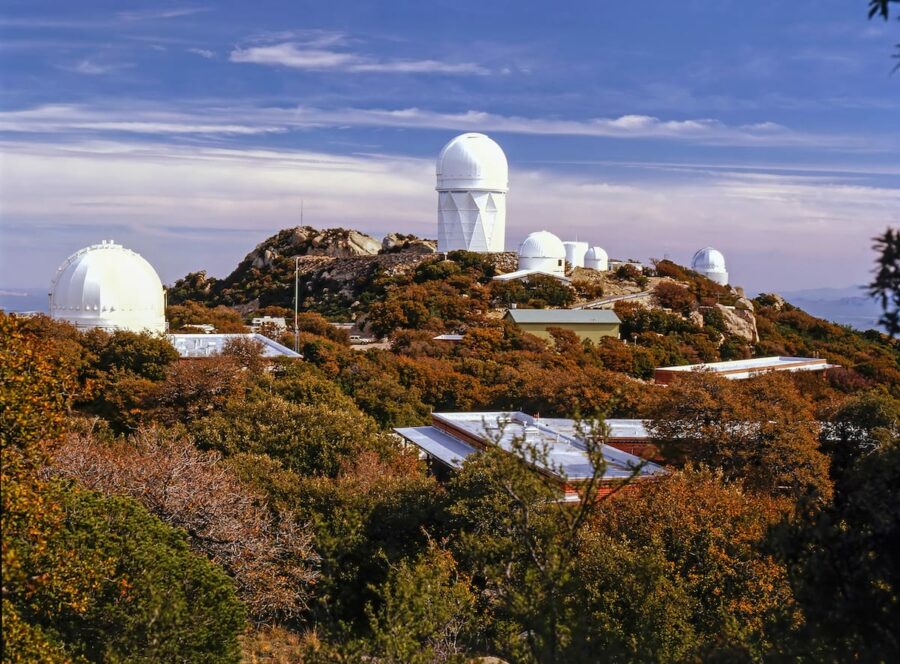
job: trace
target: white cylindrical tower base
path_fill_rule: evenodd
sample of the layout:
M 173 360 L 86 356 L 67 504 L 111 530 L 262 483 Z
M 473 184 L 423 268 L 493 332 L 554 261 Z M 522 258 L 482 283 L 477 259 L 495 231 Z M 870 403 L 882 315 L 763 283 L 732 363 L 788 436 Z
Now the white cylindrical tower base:
M 439 191 L 438 251 L 466 250 L 476 252 L 503 252 L 505 245 L 506 192 L 498 191 L 486 191 L 461 190 L 457 191 Z

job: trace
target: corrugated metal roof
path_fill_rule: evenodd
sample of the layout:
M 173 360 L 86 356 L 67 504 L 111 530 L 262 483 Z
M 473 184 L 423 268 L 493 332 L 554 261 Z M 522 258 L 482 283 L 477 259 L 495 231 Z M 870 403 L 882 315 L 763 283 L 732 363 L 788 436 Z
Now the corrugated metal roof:
M 196 358 L 220 355 L 226 342 L 231 339 L 242 338 L 257 341 L 263 345 L 263 357 L 288 357 L 301 358 L 301 355 L 279 343 L 263 335 L 254 333 L 213 333 L 211 334 L 170 334 L 166 336 L 182 357 L 187 358 Z
M 620 324 L 620 320 L 614 311 L 606 310 L 541 309 L 511 309 L 506 312 L 515 323 L 566 324 Z
M 459 469 L 469 455 L 473 454 L 476 450 L 460 440 L 432 426 L 423 427 L 397 428 L 393 430 L 421 449 L 452 468 Z
M 711 371 L 715 372 L 737 370 L 761 370 L 789 368 L 804 364 L 813 365 L 826 369 L 827 360 L 819 358 L 775 356 L 736 360 L 664 367 L 658 367 L 659 370 L 668 371 Z
M 467 456 L 476 450 L 461 438 L 468 436 L 511 452 L 518 441 L 537 453 L 529 462 L 544 471 L 565 480 L 578 481 L 592 477 L 593 469 L 582 437 L 584 432 L 578 431 L 574 421 L 566 419 L 538 419 L 519 412 L 474 412 L 470 413 L 433 413 L 435 423 L 445 422 L 462 433 L 460 438 L 435 426 L 399 429 L 395 431 L 434 457 L 454 468 L 460 467 Z M 607 465 L 604 477 L 611 480 L 628 478 L 638 466 L 640 478 L 665 472 L 663 468 L 608 445 L 602 445 L 602 453 Z M 619 420 L 620 426 L 611 426 L 611 437 L 631 438 L 645 433 L 641 420 Z

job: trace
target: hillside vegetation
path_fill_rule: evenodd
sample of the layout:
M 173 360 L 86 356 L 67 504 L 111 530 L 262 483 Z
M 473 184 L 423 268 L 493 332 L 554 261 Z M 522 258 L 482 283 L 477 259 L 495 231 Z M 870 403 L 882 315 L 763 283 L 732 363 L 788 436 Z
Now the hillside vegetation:
M 231 342 L 220 357 L 180 362 L 166 340 L 132 333 L 83 332 L 46 318 L 0 317 L 0 423 L 3 439 L 3 636 L 5 661 L 463 662 L 487 655 L 513 662 L 623 662 L 744 661 L 893 661 L 899 657 L 897 589 L 900 357 L 896 341 L 875 332 L 861 333 L 814 318 L 771 294 L 751 300 L 665 260 L 643 275 L 631 270 L 575 278 L 572 288 L 549 278 L 501 285 L 490 277 L 512 268 L 510 257 L 453 252 L 443 257 L 409 236 L 378 247 L 345 230 L 313 234 L 292 228 L 259 245 L 226 280 L 189 275 L 170 292 L 169 320 L 174 328 L 209 322 L 222 330 L 241 330 L 251 315 L 292 315 L 294 257 L 304 270 L 299 336 L 266 330 L 288 345 L 297 342 L 304 359 L 266 362 L 254 342 Z M 573 507 L 558 501 L 560 489 L 507 453 L 485 452 L 468 461 L 458 473 L 435 475 L 389 431 L 394 426 L 426 424 L 432 411 L 498 409 L 593 421 L 590 446 L 604 442 L 596 417 L 646 418 L 670 472 L 664 478 Z M 589 343 L 560 328 L 545 342 L 500 319 L 506 306 L 564 307 L 622 293 L 640 297 L 615 303 L 625 339 Z M 842 366 L 824 373 L 766 375 L 734 383 L 700 372 L 662 388 L 647 381 L 656 365 L 736 358 L 762 354 L 818 355 Z M 360 350 L 327 318 L 348 320 L 390 341 L 376 349 Z M 435 341 L 436 333 L 465 332 L 459 343 Z

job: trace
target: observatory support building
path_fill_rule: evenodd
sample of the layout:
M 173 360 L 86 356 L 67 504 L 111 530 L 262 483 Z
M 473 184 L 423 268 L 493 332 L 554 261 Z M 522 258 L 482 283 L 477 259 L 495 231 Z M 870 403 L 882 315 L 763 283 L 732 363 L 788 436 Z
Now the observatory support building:
M 438 202 L 438 251 L 466 250 L 476 252 L 503 252 L 505 245 L 506 195 L 508 188 L 508 164 L 504 153 L 498 144 L 485 135 L 477 133 L 465 133 L 451 140 L 440 153 L 436 167 Z

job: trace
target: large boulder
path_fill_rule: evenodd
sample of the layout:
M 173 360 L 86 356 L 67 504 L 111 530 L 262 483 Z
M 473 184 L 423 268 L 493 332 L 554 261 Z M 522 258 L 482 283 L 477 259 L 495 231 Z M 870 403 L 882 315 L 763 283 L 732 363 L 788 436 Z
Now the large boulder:
M 759 337 L 754 312 L 753 302 L 746 298 L 739 298 L 734 307 L 717 304 L 716 306 L 722 313 L 728 332 L 745 340 L 750 343 L 758 343 Z
M 424 254 L 435 253 L 437 250 L 437 242 L 434 240 L 423 239 L 413 235 L 407 235 L 396 233 L 390 233 L 382 239 L 381 253 L 403 253 Z

